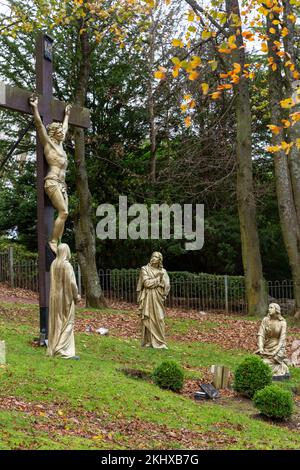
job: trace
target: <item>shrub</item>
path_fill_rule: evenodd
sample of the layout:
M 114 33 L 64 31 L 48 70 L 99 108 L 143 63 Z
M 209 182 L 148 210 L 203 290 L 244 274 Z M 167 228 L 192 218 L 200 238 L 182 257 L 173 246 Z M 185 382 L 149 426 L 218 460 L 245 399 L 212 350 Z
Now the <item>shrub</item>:
M 28 251 L 26 247 L 23 245 L 19 243 L 5 238 L 0 236 L 0 252 L 8 253 L 8 250 L 11 246 L 13 249 L 13 257 L 15 261 L 37 260 L 38 256 L 38 254 L 33 252 Z
M 272 383 L 272 371 L 269 365 L 265 364 L 261 358 L 257 356 L 248 356 L 238 365 L 235 371 L 234 378 L 234 389 L 241 394 L 252 398 L 256 391 L 261 389 L 268 385 Z
M 154 382 L 161 388 L 168 389 L 178 392 L 182 389 L 184 380 L 184 374 L 183 370 L 180 365 L 178 365 L 175 361 L 169 360 L 171 361 L 164 361 L 154 369 L 152 376 Z
M 258 390 L 255 394 L 253 400 L 255 405 L 261 413 L 269 417 L 282 419 L 290 417 L 292 415 L 294 406 L 292 395 L 290 391 L 282 389 L 280 386 L 273 384 L 267 386 L 261 390 Z

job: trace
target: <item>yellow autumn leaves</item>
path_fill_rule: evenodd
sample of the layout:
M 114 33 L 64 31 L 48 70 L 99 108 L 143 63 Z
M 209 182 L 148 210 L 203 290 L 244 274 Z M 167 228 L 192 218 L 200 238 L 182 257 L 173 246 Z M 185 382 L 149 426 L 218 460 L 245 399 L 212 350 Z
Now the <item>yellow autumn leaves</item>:
M 237 49 L 236 40 L 236 35 L 231 35 L 228 39 L 228 40 L 223 42 L 218 48 L 219 53 L 226 54 L 231 54 L 234 49 Z
M 235 85 L 239 84 L 241 79 L 254 79 L 256 70 L 264 66 L 264 60 L 254 65 L 246 64 L 242 67 L 235 61 L 231 70 L 219 74 L 219 84 L 211 90 L 207 78 L 201 83 L 202 70 L 205 69 L 205 77 L 209 75 L 207 71 L 209 64 L 212 71 L 217 71 L 219 61 L 222 68 L 223 62 L 232 63 L 226 57 L 222 58 L 223 54 L 232 55 L 233 51 L 238 61 L 237 49 L 245 46 L 248 41 L 261 41 L 261 52 L 268 54 L 270 45 L 275 53 L 273 57 L 267 57 L 266 61 L 274 73 L 281 64 L 288 69 L 295 80 L 300 79 L 300 74 L 296 69 L 290 55 L 286 53 L 283 46 L 285 39 L 289 34 L 289 23 L 282 19 L 283 7 L 275 0 L 259 0 L 254 16 L 250 6 L 244 5 L 241 11 L 242 16 L 247 20 L 247 15 L 251 14 L 249 20 L 242 24 L 238 15 L 230 14 L 230 22 L 232 34 L 220 41 L 214 41 L 215 36 L 220 37 L 216 28 L 210 25 L 205 14 L 198 17 L 193 10 L 188 10 L 185 15 L 190 24 L 187 28 L 187 34 L 182 33 L 171 40 L 172 47 L 179 49 L 178 56 L 172 59 L 173 64 L 170 76 L 176 78 L 184 71 L 188 79 L 193 82 L 201 92 L 202 96 L 208 96 L 213 100 L 220 99 L 224 91 L 233 89 Z M 191 54 L 191 38 L 193 34 L 200 44 L 213 41 L 218 52 L 217 56 L 218 60 L 207 61 L 206 57 L 193 56 L 189 59 L 181 60 L 186 51 L 186 58 Z M 275 134 L 294 125 L 299 119 L 299 114 L 293 113 L 286 119 L 282 119 L 278 125 L 270 124 L 268 127 L 271 132 Z M 207 9 L 211 17 L 221 25 L 225 25 L 229 15 L 220 11 L 212 11 Z M 182 102 L 181 109 L 183 113 L 188 113 L 196 107 L 193 99 Z M 167 71 L 164 67 L 160 67 L 154 73 L 154 77 L 159 80 L 167 79 Z M 294 106 L 292 98 L 285 98 L 280 104 L 282 108 L 290 109 Z M 253 28 L 264 26 L 264 21 L 267 16 L 272 19 L 271 26 L 267 30 L 262 28 L 258 29 Z M 283 141 L 280 145 L 280 149 L 289 154 L 291 146 Z M 292 23 L 296 23 L 296 16 L 291 12 L 286 19 Z M 191 127 L 191 116 L 187 115 L 184 122 L 187 127 Z M 300 7 L 300 0 L 291 0 L 291 4 L 295 5 L 298 1 Z M 164 0 L 168 5 L 172 0 Z
M 183 48 L 184 46 L 184 44 L 182 40 L 180 39 L 173 39 L 172 42 L 172 46 L 174 47 L 178 47 Z
M 286 119 L 281 119 L 282 126 L 271 124 L 267 125 L 267 126 L 273 134 L 278 135 L 284 128 L 288 128 L 295 125 L 299 120 L 300 122 L 300 111 L 299 111 L 289 114 L 290 120 Z M 286 99 L 281 101 L 280 102 L 281 107 L 287 109 L 292 107 L 296 104 L 291 97 Z M 268 147 L 268 149 L 272 148 L 273 149 L 278 147 L 276 146 L 274 147 Z M 277 151 L 281 149 L 281 147 L 280 146 L 278 150 L 273 150 L 273 152 Z
M 282 126 L 275 125 L 271 124 L 267 125 L 267 126 L 273 134 L 278 135 L 284 128 L 288 128 L 295 125 L 300 119 L 300 111 L 295 112 L 290 114 L 291 120 L 283 119 L 281 120 Z M 271 153 L 276 153 L 280 151 L 284 151 L 287 156 L 290 152 L 290 151 L 294 144 L 300 150 L 300 138 L 297 138 L 295 142 L 288 143 L 284 141 L 277 145 L 273 146 L 266 146 L 266 150 Z M 280 102 L 282 108 L 289 108 L 295 105 L 291 97 L 286 99 Z
M 218 66 L 218 60 L 212 60 L 208 61 L 203 64 L 201 58 L 194 54 L 189 60 L 181 60 L 177 57 L 173 57 L 171 60 L 173 64 L 172 71 L 172 77 L 177 78 L 181 70 L 185 71 L 189 80 L 194 81 L 198 80 L 200 76 L 200 72 L 199 69 L 203 66 L 207 68 L 208 65 L 212 71 L 216 71 Z M 210 88 L 208 83 L 203 82 L 198 85 L 204 98 L 209 94 L 209 95 L 212 100 L 217 100 L 221 97 L 223 90 L 228 90 L 232 89 L 234 84 L 238 84 L 240 79 L 240 75 L 242 71 L 241 65 L 238 63 L 233 63 L 233 69 L 226 74 L 220 74 L 220 78 L 222 79 L 226 78 L 230 80 L 230 83 L 224 83 L 219 85 L 216 90 L 209 93 Z M 189 113 L 196 105 L 194 99 L 187 100 L 186 95 L 185 96 L 184 101 L 181 105 L 181 109 L 183 113 Z M 154 73 L 154 77 L 158 80 L 165 80 L 167 77 L 167 69 L 161 65 Z M 172 39 L 172 46 L 178 48 L 183 48 L 184 46 L 182 39 L 178 38 Z M 186 128 L 191 126 L 191 115 L 189 114 L 184 119 Z M 232 35 L 228 40 L 228 42 L 232 48 L 236 37 Z M 253 78 L 249 73 L 247 69 L 249 65 L 247 63 L 243 72 L 248 77 Z
M 280 106 L 283 108 L 288 109 L 293 107 L 294 105 L 294 103 L 292 97 L 290 97 L 281 101 L 280 102 Z
M 298 149 L 300 149 L 300 138 L 297 138 L 295 142 L 292 142 L 288 143 L 284 141 L 280 142 L 282 143 L 274 146 L 270 146 L 266 147 L 266 150 L 271 153 L 276 153 L 280 151 L 284 151 L 287 156 L 290 152 L 290 151 L 294 144 L 295 144 Z
M 204 30 L 201 35 L 202 39 L 205 41 L 213 37 L 216 37 L 216 32 L 207 30 Z
M 166 74 L 167 70 L 165 67 L 160 66 L 158 70 L 154 72 L 154 77 L 159 80 L 162 80 L 166 78 Z
M 179 71 L 182 69 L 186 71 L 188 75 L 189 80 L 193 81 L 197 79 L 200 73 L 196 70 L 201 64 L 201 59 L 199 56 L 193 55 L 189 61 L 185 60 L 181 60 L 177 57 L 173 57 L 171 60 L 174 65 L 172 69 L 172 74 L 175 78 L 179 75 Z M 154 78 L 161 80 L 166 78 L 166 74 L 167 70 L 163 67 L 160 66 L 157 71 L 154 72 Z M 177 41 L 176 44 L 180 44 Z M 173 44 L 174 42 L 175 40 L 173 40 Z
M 201 86 L 202 92 L 204 96 L 208 94 L 209 89 L 209 85 L 206 83 L 201 83 L 200 88 Z
M 196 103 L 194 99 L 193 99 L 191 95 L 184 95 L 184 101 L 180 106 L 181 109 L 183 113 L 186 113 L 188 110 L 193 109 L 196 107 Z M 187 115 L 184 119 L 185 126 L 188 128 L 191 126 L 191 116 L 189 115 Z

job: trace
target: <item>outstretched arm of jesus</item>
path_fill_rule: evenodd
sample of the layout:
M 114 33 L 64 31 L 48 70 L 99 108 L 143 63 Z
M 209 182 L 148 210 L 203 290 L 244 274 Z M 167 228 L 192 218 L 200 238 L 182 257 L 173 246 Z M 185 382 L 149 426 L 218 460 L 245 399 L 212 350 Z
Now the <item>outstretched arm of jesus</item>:
M 68 103 L 65 109 L 65 115 L 62 127 L 63 127 L 63 131 L 65 136 L 68 130 L 68 125 L 70 113 L 72 106 L 69 104 Z
M 40 139 L 43 146 L 49 141 L 49 138 L 45 127 L 41 119 L 38 109 L 38 98 L 36 95 L 32 95 L 29 99 L 29 101 L 33 111 L 34 119 L 37 131 Z

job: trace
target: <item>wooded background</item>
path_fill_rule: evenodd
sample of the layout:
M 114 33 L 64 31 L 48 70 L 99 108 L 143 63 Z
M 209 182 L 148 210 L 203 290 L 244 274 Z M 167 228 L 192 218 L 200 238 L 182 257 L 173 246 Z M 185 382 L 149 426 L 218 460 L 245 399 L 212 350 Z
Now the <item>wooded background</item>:
M 266 304 L 262 284 L 263 277 L 269 280 L 294 278 L 297 307 L 300 303 L 300 236 L 300 182 L 298 136 L 298 120 L 291 117 L 290 112 L 297 114 L 297 106 L 289 107 L 279 104 L 291 96 L 294 82 L 299 78 L 299 0 L 241 2 L 237 0 L 215 1 L 206 6 L 194 1 L 136 0 L 88 2 L 81 0 L 44 2 L 36 0 L 9 1 L 12 11 L 0 13 L 0 78 L 7 83 L 31 90 L 35 87 L 34 65 L 35 37 L 38 30 L 48 31 L 54 39 L 54 96 L 61 100 L 86 106 L 91 110 L 92 125 L 89 130 L 70 129 L 66 144 L 69 160 L 67 179 L 70 199 L 70 216 L 67 221 L 64 239 L 77 254 L 86 284 L 90 283 L 95 261 L 98 268 L 135 268 L 147 263 L 152 250 L 162 251 L 166 269 L 221 274 L 245 274 L 250 312 L 260 311 Z M 99 240 L 95 239 L 96 207 L 103 202 L 118 204 L 119 195 L 128 195 L 128 203 L 180 203 L 205 204 L 205 244 L 201 251 L 185 251 L 183 240 Z M 33 127 L 26 135 L 12 157 L 5 163 L 9 149 L 31 117 L 0 111 L 0 230 L 3 244 L 11 236 L 30 251 L 36 251 L 36 202 L 35 133 Z M 101 295 L 100 290 L 90 293 L 91 304 L 96 304 Z

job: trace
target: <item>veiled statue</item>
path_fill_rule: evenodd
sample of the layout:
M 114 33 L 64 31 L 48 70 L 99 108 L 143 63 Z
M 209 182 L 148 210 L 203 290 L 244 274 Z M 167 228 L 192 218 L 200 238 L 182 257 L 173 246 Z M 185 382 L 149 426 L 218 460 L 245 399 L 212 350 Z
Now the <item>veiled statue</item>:
M 262 321 L 258 333 L 258 349 L 255 354 L 259 354 L 265 363 L 269 364 L 273 372 L 273 376 L 283 376 L 289 374 L 289 360 L 287 359 L 285 350 L 286 346 L 286 333 L 287 325 L 285 320 L 282 316 L 280 306 L 275 303 L 271 303 L 268 310 L 268 314 Z
M 47 354 L 50 356 L 60 356 L 64 358 L 78 358 L 75 354 L 74 327 L 75 315 L 75 305 L 80 299 L 78 292 L 74 270 L 70 262 L 71 256 L 70 250 L 67 244 L 62 243 L 58 246 L 56 258 L 51 265 L 50 274 L 50 288 L 49 311 L 49 322 L 48 343 Z
M 58 244 L 62 237 L 64 230 L 65 222 L 68 216 L 68 201 L 67 188 L 65 180 L 67 165 L 68 164 L 66 152 L 64 150 L 63 145 L 68 129 L 68 122 L 71 109 L 71 105 L 67 105 L 65 109 L 65 115 L 63 123 L 53 123 L 48 125 L 46 129 L 41 119 L 38 109 L 38 97 L 33 94 L 29 101 L 32 108 L 36 127 L 39 137 L 44 149 L 44 154 L 48 164 L 49 168 L 45 179 L 44 188 L 53 206 L 57 211 L 58 215 L 54 223 L 53 230 L 49 244 L 52 251 L 56 254 Z
M 141 345 L 144 347 L 151 347 L 159 349 L 167 349 L 165 337 L 165 310 L 164 303 L 170 289 L 170 283 L 168 275 L 162 264 L 163 260 L 163 255 L 159 252 L 153 252 L 149 263 L 141 268 L 137 288 L 139 311 L 141 318 L 142 340 Z

